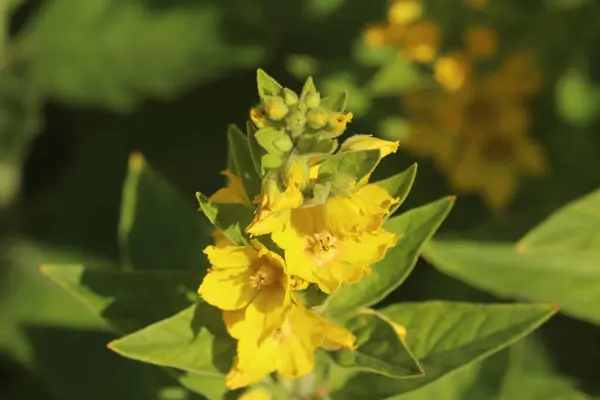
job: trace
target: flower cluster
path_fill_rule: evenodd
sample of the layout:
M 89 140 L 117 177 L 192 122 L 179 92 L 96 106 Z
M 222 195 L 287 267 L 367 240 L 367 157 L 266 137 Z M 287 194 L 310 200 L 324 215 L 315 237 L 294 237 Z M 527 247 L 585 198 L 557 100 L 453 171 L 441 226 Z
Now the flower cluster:
M 366 30 L 366 44 L 399 46 L 408 58 L 430 65 L 432 74 L 439 86 L 403 94 L 403 105 L 410 118 L 406 148 L 418 155 L 433 158 L 438 167 L 447 175 L 450 183 L 458 191 L 480 193 L 490 209 L 499 210 L 506 208 L 514 199 L 520 175 L 541 176 L 547 169 L 547 161 L 542 147 L 529 133 L 531 122 L 528 103 L 541 89 L 542 79 L 532 54 L 521 50 L 499 55 L 497 34 L 489 26 L 471 25 L 462 35 L 462 43 L 440 51 L 442 35 L 434 22 L 424 18 L 424 2 L 419 0 L 395 0 L 388 13 L 388 24 Z M 414 25 L 429 23 L 432 34 L 420 36 L 419 52 L 406 39 Z M 469 6 L 484 11 L 488 1 L 465 1 Z M 496 67 L 489 67 L 495 60 L 500 60 Z M 415 54 L 428 55 L 414 58 Z M 461 12 L 459 8 L 452 12 Z
M 306 291 L 310 288 L 328 296 L 344 285 L 356 283 L 371 272 L 371 266 L 383 258 L 389 248 L 396 244 L 398 236 L 382 229 L 383 221 L 398 200 L 376 184 L 369 183 L 369 177 L 381 158 L 397 150 L 398 143 L 385 141 L 366 135 L 354 135 L 339 145 L 337 139 L 344 131 L 353 114 L 345 112 L 345 95 L 321 98 L 309 77 L 300 95 L 280 85 L 259 69 L 258 76 L 260 105 L 250 111 L 249 139 L 252 156 L 262 182 L 260 194 L 250 200 L 241 175 L 250 171 L 239 171 L 238 176 L 227 170 L 228 185 L 209 198 L 212 203 L 236 203 L 254 209 L 254 218 L 244 229 L 249 238 L 247 243 L 237 243 L 223 231 L 214 232 L 215 244 L 203 250 L 212 266 L 197 291 L 204 301 L 223 310 L 223 319 L 230 335 L 237 340 L 237 356 L 225 382 L 231 389 L 243 387 L 258 381 L 271 372 L 277 372 L 286 377 L 296 378 L 307 374 L 313 369 L 315 350 L 355 349 L 356 338 L 350 331 L 324 318 L 319 312 L 319 308 L 307 303 Z

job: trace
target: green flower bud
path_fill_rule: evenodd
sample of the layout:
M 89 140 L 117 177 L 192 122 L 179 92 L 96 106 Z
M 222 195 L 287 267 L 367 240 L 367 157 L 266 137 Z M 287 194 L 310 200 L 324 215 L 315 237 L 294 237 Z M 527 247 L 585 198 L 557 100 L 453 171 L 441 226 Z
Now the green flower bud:
M 292 134 L 293 137 L 296 137 L 303 133 L 306 123 L 306 116 L 302 113 L 297 110 L 295 110 L 289 114 L 286 119 L 286 123 L 288 131 Z
M 269 119 L 274 121 L 278 121 L 282 119 L 287 115 L 289 110 L 287 106 L 284 102 L 283 98 L 273 96 L 275 97 L 270 97 L 265 100 L 265 111 Z
M 308 94 L 305 100 L 306 105 L 309 109 L 311 108 L 318 107 L 320 103 L 320 95 L 317 91 L 312 93 Z
M 289 136 L 285 134 L 274 140 L 273 144 L 276 148 L 282 152 L 289 152 L 293 147 L 293 143 Z
M 309 110 L 306 115 L 308 125 L 313 129 L 319 129 L 323 127 L 328 123 L 330 116 L 330 112 L 318 107 L 316 107 Z
M 285 88 L 284 91 L 284 101 L 287 106 L 292 106 L 298 103 L 298 96 L 296 93 L 289 89 Z

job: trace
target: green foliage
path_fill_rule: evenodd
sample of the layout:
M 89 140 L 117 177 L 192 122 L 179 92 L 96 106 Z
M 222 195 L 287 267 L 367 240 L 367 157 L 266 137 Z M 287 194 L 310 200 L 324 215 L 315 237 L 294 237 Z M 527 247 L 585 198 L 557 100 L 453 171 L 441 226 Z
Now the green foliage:
M 414 391 L 433 382 L 449 373 L 501 350 L 531 332 L 556 312 L 555 307 L 531 304 L 516 304 L 490 305 L 434 301 L 430 302 L 397 304 L 382 310 L 382 314 L 397 324 L 404 326 L 407 331 L 406 344 L 420 363 L 425 373 L 423 377 L 408 379 L 395 380 L 376 374 L 332 369 L 331 373 L 339 376 L 331 378 L 337 385 L 332 390 L 332 399 L 360 399 L 366 396 L 380 398 L 385 398 Z
M 230 367 L 235 353 L 235 341 L 229 337 L 221 320 L 219 310 L 205 303 L 199 303 L 172 316 L 110 343 L 108 348 L 124 356 L 149 363 L 169 367 L 200 374 L 225 374 Z
M 395 247 L 388 251 L 384 259 L 373 266 L 373 272 L 358 283 L 341 288 L 329 297 L 323 307 L 325 314 L 333 317 L 344 315 L 356 309 L 373 305 L 382 300 L 401 284 L 408 276 L 416 263 L 421 248 L 426 241 L 430 239 L 451 210 L 454 203 L 454 198 L 448 197 L 412 210 L 388 220 L 383 226 L 387 230 L 402 236 Z
M 245 245 L 250 243 L 244 229 L 252 220 L 253 215 L 251 209 L 244 205 L 233 203 L 216 203 L 212 202 L 202 194 L 198 192 L 196 195 L 201 209 L 212 224 L 219 229 L 230 239 L 240 245 Z
M 241 178 L 247 198 L 251 200 L 260 193 L 261 187 L 261 180 L 254 167 L 254 162 L 250 150 L 250 142 L 247 136 L 234 125 L 230 125 L 228 131 L 228 152 L 233 168 L 232 172 Z
M 394 328 L 378 315 L 370 312 L 364 312 L 349 318 L 345 325 L 357 338 L 357 350 L 349 350 L 343 349 L 332 353 L 331 357 L 338 365 L 347 368 L 373 372 L 393 378 L 402 378 L 419 376 L 424 374 L 418 362 L 399 338 Z
M 182 196 L 156 172 L 151 169 L 140 154 L 133 154 L 129 161 L 129 169 L 123 189 L 121 216 L 119 223 L 119 240 L 121 251 L 123 268 L 130 270 L 187 270 L 196 271 L 207 262 L 198 249 L 211 240 L 192 203 Z
M 386 190 L 392 197 L 399 199 L 399 202 L 390 209 L 389 216 L 393 215 L 406 199 L 413 185 L 417 171 L 417 164 L 415 163 L 410 166 L 409 168 L 402 172 L 385 179 L 376 182 L 374 183 Z
M 223 10 L 213 1 L 193 6 L 173 5 L 166 9 L 137 0 L 124 3 L 113 0 L 97 0 L 82 2 L 70 0 L 54 0 L 45 3 L 28 26 L 26 33 L 18 43 L 20 51 L 30 65 L 30 80 L 48 96 L 65 101 L 100 105 L 126 112 L 147 96 L 158 97 L 173 96 L 191 82 L 206 81 L 226 68 L 254 65 L 262 58 L 262 49 L 251 46 L 237 46 L 229 44 L 218 32 L 223 22 Z
M 322 163 L 319 169 L 319 179 L 324 181 L 341 174 L 350 176 L 358 182 L 373 171 L 379 162 L 380 154 L 380 150 L 364 150 L 358 151 L 339 152 Z

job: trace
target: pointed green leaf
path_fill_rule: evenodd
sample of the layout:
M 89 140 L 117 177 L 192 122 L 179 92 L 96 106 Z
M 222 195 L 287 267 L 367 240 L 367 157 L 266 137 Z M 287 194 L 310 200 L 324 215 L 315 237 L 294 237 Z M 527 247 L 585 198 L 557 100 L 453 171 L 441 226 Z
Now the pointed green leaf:
M 141 154 L 136 153 L 131 156 L 127 176 L 124 184 L 118 235 L 124 267 L 129 269 L 144 270 L 183 270 L 200 271 L 207 265 L 206 260 L 199 250 L 212 241 L 209 234 L 210 227 L 199 217 L 192 203 L 184 198 L 159 174 L 148 165 Z
M 346 108 L 348 99 L 348 95 L 345 91 L 340 93 L 328 96 L 322 99 L 320 103 L 320 106 L 325 109 L 335 112 L 344 112 Z
M 230 398 L 228 395 L 229 390 L 225 384 L 225 376 L 202 375 L 194 373 L 181 373 L 178 378 L 179 382 L 187 388 L 206 397 L 206 399 L 215 400 L 225 400 Z M 187 400 L 187 397 L 183 398 Z
M 81 265 L 61 265 L 59 266 L 44 266 L 40 269 L 42 273 L 75 297 L 90 309 L 92 313 L 101 317 L 112 327 L 122 332 L 131 332 L 167 317 L 189 306 L 192 301 L 197 297 L 195 293 L 202 279 L 202 273 L 200 269 L 195 273 L 186 271 L 179 271 L 161 272 L 157 271 L 143 272 L 127 272 L 103 268 L 85 267 Z
M 423 254 L 426 259 L 442 272 L 471 285 L 501 296 L 508 296 L 558 304 L 564 313 L 596 323 L 600 323 L 600 290 L 600 272 L 597 253 L 563 254 L 522 252 L 508 244 L 461 241 L 432 241 L 425 246 Z
M 319 179 L 323 179 L 328 180 L 340 174 L 344 174 L 349 175 L 359 181 L 373 171 L 379 162 L 380 158 L 380 150 L 362 150 L 360 151 L 339 152 L 333 156 L 325 160 L 321 165 L 319 169 Z
M 250 153 L 254 169 L 259 177 L 260 178 L 264 177 L 265 171 L 261 165 L 261 161 L 266 152 L 259 144 L 256 139 L 255 135 L 257 131 L 256 127 L 249 121 L 247 121 L 246 128 L 246 135 L 248 140 Z
M 519 250 L 530 252 L 547 251 L 555 253 L 565 253 L 596 252 L 600 260 L 600 190 L 597 190 L 561 208 L 544 221 L 529 232 L 518 244 Z
M 328 354 L 341 367 L 352 368 L 372 372 L 394 378 L 413 377 L 422 375 L 423 371 L 416 360 L 400 339 L 392 326 L 374 313 L 364 312 L 351 317 L 344 325 L 357 337 L 357 349 L 353 350 L 342 349 Z
M 331 154 L 337 149 L 338 145 L 338 141 L 334 139 L 314 137 L 300 137 L 297 139 L 297 143 L 296 147 L 300 153 L 304 155 L 311 154 Z
M 300 101 L 306 100 L 306 99 L 308 95 L 318 93 L 314 84 L 313 78 L 312 77 L 308 77 L 305 82 L 302 89 L 300 96 Z
M 403 282 L 414 268 L 423 244 L 430 239 L 446 217 L 454 203 L 454 198 L 447 197 L 392 218 L 383 225 L 385 229 L 402 236 L 395 247 L 389 250 L 384 259 L 373 266 L 372 274 L 363 278 L 360 282 L 352 285 L 343 286 L 330 296 L 323 307 L 325 314 L 332 316 L 346 314 L 358 308 L 372 305 L 382 300 Z
M 391 208 L 388 217 L 392 215 L 402 204 L 405 200 L 410 192 L 416 176 L 417 170 L 417 163 L 411 165 L 408 169 L 400 173 L 374 183 L 386 190 L 393 198 L 399 198 L 399 202 Z
M 201 209 L 211 223 L 222 231 L 229 238 L 239 245 L 247 245 L 250 243 L 244 229 L 249 225 L 253 218 L 253 211 L 245 205 L 236 203 L 214 203 L 201 193 L 197 192 L 196 196 Z
M 255 169 L 251 154 L 250 145 L 248 138 L 238 127 L 232 124 L 228 129 L 228 140 L 229 152 L 236 168 L 237 174 L 241 179 L 248 199 L 252 200 L 256 196 L 261 193 L 261 180 Z
M 169 318 L 165 319 L 110 343 L 109 348 L 122 356 L 161 366 L 174 368 L 195 373 L 214 375 L 219 375 L 227 373 L 233 361 L 235 354 L 235 341 L 227 334 L 222 319 L 220 310 L 205 303 L 198 303 Z
M 265 97 L 272 96 L 281 96 L 283 93 L 283 88 L 275 79 L 270 76 L 262 69 L 257 69 L 257 81 L 258 91 L 261 99 Z
M 344 386 L 332 392 L 333 399 L 340 399 L 385 398 L 410 392 L 425 386 L 460 368 L 489 356 L 516 342 L 537 328 L 556 312 L 555 307 L 535 304 L 479 304 L 452 302 L 430 301 L 432 302 L 396 304 L 383 310 L 382 314 L 397 324 L 404 326 L 407 331 L 407 346 L 419 361 L 425 372 L 424 377 L 396 380 L 376 374 L 356 373 L 347 377 Z
M 25 33 L 21 38 L 19 50 L 28 61 L 29 79 L 51 97 L 77 104 L 105 105 L 120 111 L 127 111 L 149 96 L 162 98 L 171 97 L 190 87 L 191 83 L 207 82 L 226 72 L 228 68 L 258 65 L 265 51 L 256 45 L 233 45 L 220 33 L 224 10 L 216 4 L 206 3 L 171 4 L 159 7 L 150 6 L 144 2 L 122 2 L 113 0 L 73 1 L 58 1 L 44 2 L 29 22 Z M 89 43 L 95 43 L 93 52 L 89 48 Z

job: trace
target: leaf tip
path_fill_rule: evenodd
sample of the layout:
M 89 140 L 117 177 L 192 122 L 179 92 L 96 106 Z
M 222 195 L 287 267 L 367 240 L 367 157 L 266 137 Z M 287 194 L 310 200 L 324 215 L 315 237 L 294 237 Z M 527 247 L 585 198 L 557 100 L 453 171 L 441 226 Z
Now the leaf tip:
M 48 266 L 46 265 L 39 265 L 38 269 L 40 273 L 44 274 L 45 275 L 48 269 Z
M 457 196 L 455 195 L 450 195 L 452 196 L 448 196 L 448 199 L 453 202 L 456 202 L 457 198 Z
M 115 341 L 110 341 L 112 342 L 107 343 L 106 347 L 110 350 L 114 351 L 115 349 Z
M 130 155 L 129 160 L 129 168 L 133 170 L 138 170 L 142 167 L 144 162 L 144 158 L 142 154 L 139 152 L 135 152 Z

